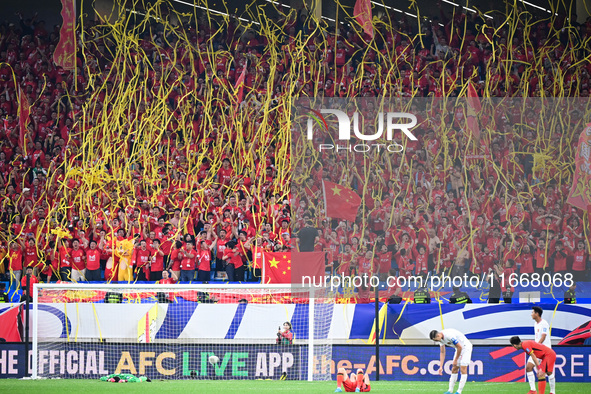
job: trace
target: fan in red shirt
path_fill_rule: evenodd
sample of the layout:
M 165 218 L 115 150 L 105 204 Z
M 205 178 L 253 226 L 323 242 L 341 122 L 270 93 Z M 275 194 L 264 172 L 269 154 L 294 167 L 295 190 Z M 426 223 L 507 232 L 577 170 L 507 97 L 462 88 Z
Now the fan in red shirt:
M 10 244 L 8 256 L 9 260 L 8 266 L 10 273 L 10 278 L 12 282 L 13 277 L 16 282 L 19 282 L 21 278 L 23 266 L 23 251 L 22 247 L 15 242 L 13 242 Z
M 164 270 L 163 272 L 162 270 L 162 279 L 158 281 L 158 284 L 172 284 L 176 283 L 176 280 L 170 277 L 170 274 L 168 270 Z
M 529 355 L 530 355 L 538 371 L 538 389 L 539 393 L 545 393 L 546 385 L 545 375 L 553 375 L 556 358 L 556 353 L 550 348 L 544 345 L 531 340 L 525 341 L 522 342 L 519 336 L 515 336 L 510 339 L 511 344 L 515 349 L 522 350 Z M 530 390 L 527 394 L 534 394 L 535 390 Z
M 160 248 L 161 243 L 159 239 L 154 239 L 151 248 L 152 252 L 150 268 L 150 276 L 149 281 L 158 281 L 163 278 L 164 262 L 164 253 Z
M 71 280 L 74 282 L 78 282 L 81 280 L 85 280 L 86 263 L 85 261 L 86 255 L 85 251 L 86 247 L 80 247 L 80 241 L 77 239 L 73 239 L 72 244 L 72 249 L 70 250 L 70 254 L 72 263 Z
M 101 270 L 100 263 L 102 252 L 97 246 L 97 242 L 95 240 L 91 240 L 89 245 L 89 249 L 86 250 L 86 271 L 85 276 L 87 281 L 101 281 Z
M 24 267 L 34 267 L 34 272 L 36 275 L 38 269 L 39 261 L 38 263 L 37 247 L 33 238 L 29 238 L 26 245 L 23 244 L 25 254 Z
M 224 186 L 229 186 L 231 180 L 234 174 L 234 170 L 233 170 L 230 165 L 230 161 L 228 158 L 224 158 L 222 162 L 222 168 L 219 169 L 217 174 L 218 180 L 218 182 Z
M 226 271 L 229 281 L 244 281 L 244 274 L 245 268 L 243 264 L 242 257 L 239 252 L 235 241 L 229 241 L 226 245 L 222 259 L 226 261 Z
M 186 282 L 190 282 L 194 280 L 197 252 L 194 247 L 194 241 L 190 241 L 186 243 L 184 250 L 182 248 L 178 255 L 182 256 L 180 269 L 181 269 L 180 281 Z
M 216 240 L 209 246 L 206 241 L 202 240 L 200 243 L 197 256 L 198 264 L 197 280 L 204 283 L 208 283 L 210 279 L 211 267 L 211 255 L 212 251 L 216 246 Z
M 391 268 L 392 258 L 392 252 L 388 251 L 388 246 L 382 243 L 379 253 L 377 253 L 378 260 L 378 264 L 377 271 L 380 275 L 380 279 L 385 280 L 386 277 Z
M 147 247 L 147 243 L 146 240 L 141 240 L 139 248 L 135 252 L 135 260 L 134 262 L 136 269 L 137 280 L 141 281 L 145 281 L 149 280 L 150 276 L 150 266 L 151 258 L 153 254 L 153 250 Z
M 183 245 L 181 241 L 175 241 L 174 247 L 171 251 L 167 269 L 171 269 L 171 277 L 178 281 L 180 277 L 181 261 L 183 256 L 181 253 Z
M 39 281 L 35 275 L 33 273 L 33 267 L 30 266 L 26 268 L 26 274 L 22 277 L 21 282 L 21 286 L 24 291 L 23 295 L 21 299 L 21 302 L 25 301 L 27 294 L 29 298 L 29 301 L 32 301 L 32 296 L 31 296 L 28 288 L 27 287 L 27 276 L 29 276 L 29 283 L 32 289 L 34 284 L 39 283 Z

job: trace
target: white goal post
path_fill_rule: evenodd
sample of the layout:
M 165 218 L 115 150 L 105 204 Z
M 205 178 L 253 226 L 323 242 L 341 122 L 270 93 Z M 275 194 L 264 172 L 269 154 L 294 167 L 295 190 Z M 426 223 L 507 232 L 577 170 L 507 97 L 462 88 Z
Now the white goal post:
M 329 380 L 332 349 L 329 333 L 335 298 L 322 289 L 304 288 L 289 285 L 233 284 L 209 285 L 195 284 L 112 284 L 40 283 L 33 286 L 32 319 L 32 378 L 83 378 L 92 379 L 115 373 L 128 373 L 153 379 L 264 379 Z

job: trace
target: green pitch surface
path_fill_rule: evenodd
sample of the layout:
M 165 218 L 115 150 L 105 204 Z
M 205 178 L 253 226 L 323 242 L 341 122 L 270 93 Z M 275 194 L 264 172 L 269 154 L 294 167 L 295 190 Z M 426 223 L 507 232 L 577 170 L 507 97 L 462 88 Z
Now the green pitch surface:
M 0 381 L 0 392 L 9 394 L 22 393 L 64 394 L 69 393 L 123 393 L 127 394 L 136 393 L 158 393 L 162 394 L 175 393 L 255 393 L 259 394 L 268 393 L 296 392 L 309 393 L 332 393 L 336 387 L 336 382 L 269 381 L 246 380 L 240 381 L 235 380 L 225 381 L 185 380 L 177 381 L 158 381 L 142 383 L 110 383 L 87 380 L 41 380 L 35 381 L 10 379 Z M 372 392 L 379 393 L 390 393 L 403 392 L 417 394 L 443 394 L 447 389 L 447 384 L 443 382 L 382 382 L 371 382 Z M 476 383 L 468 382 L 464 389 L 463 394 L 483 393 L 510 394 L 525 394 L 529 389 L 528 383 Z M 579 394 L 587 394 L 591 392 L 591 384 L 575 383 L 558 383 L 557 388 L 558 393 Z M 549 393 L 548 387 L 545 393 Z

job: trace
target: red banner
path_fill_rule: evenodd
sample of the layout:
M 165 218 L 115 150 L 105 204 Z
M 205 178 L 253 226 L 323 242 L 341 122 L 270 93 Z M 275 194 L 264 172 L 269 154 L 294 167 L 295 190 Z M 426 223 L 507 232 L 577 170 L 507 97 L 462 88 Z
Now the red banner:
M 247 67 L 245 65 L 239 77 L 236 81 L 234 89 L 239 89 L 237 97 L 238 97 L 238 103 L 242 102 L 244 94 L 244 86 Z
M 8 309 L 4 309 L 0 314 L 0 338 L 2 338 L 7 342 L 18 342 L 22 341 L 18 325 L 18 321 L 20 314 L 20 307 L 16 306 Z
M 575 163 L 575 172 L 570 194 L 567 201 L 570 204 L 581 209 L 581 210 L 589 212 L 591 214 L 591 177 L 591 123 L 589 123 L 581 134 L 576 154 Z
M 62 4 L 62 9 L 61 14 L 63 21 L 60 32 L 60 40 L 54 51 L 53 58 L 54 63 L 58 66 L 60 66 L 65 70 L 73 70 L 76 66 L 76 38 L 75 34 L 76 12 L 75 0 L 61 0 Z
M 467 124 L 467 129 L 470 134 L 478 141 L 480 138 L 480 128 L 477 116 L 477 113 L 481 111 L 481 105 L 479 97 L 471 81 L 468 85 L 467 92 L 468 99 L 467 101 L 468 105 Z
M 372 23 L 372 19 L 371 0 L 357 0 L 354 9 L 354 16 L 363 29 L 366 34 L 373 38 L 374 36 L 374 31 Z
M 19 108 L 18 112 L 19 120 L 19 138 L 18 142 L 19 146 L 26 156 L 26 140 L 27 128 L 29 123 L 30 107 L 28 100 L 26 96 L 20 87 L 18 89 L 18 100 Z

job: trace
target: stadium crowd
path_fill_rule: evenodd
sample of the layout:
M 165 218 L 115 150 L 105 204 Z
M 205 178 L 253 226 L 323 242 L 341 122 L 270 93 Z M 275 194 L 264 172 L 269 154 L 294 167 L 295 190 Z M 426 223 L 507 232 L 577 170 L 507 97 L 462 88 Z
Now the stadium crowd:
M 0 182 L 2 271 L 11 281 L 19 281 L 22 269 L 31 266 L 46 280 L 159 280 L 168 268 L 174 280 L 212 280 L 216 271 L 225 271 L 229 280 L 261 280 L 252 265 L 254 246 L 270 251 L 297 249 L 296 233 L 307 223 L 319 229 L 313 249 L 330 251 L 326 268 L 336 273 L 367 272 L 407 275 L 446 271 L 458 276 L 466 272 L 574 273 L 577 280 L 585 280 L 589 265 L 590 232 L 588 214 L 566 203 L 574 172 L 573 155 L 588 112 L 564 111 L 566 126 L 536 127 L 543 118 L 535 105 L 527 111 L 496 114 L 482 132 L 481 145 L 491 147 L 466 160 L 467 134 L 459 120 L 440 125 L 423 118 L 417 141 L 407 141 L 404 155 L 376 155 L 379 172 L 363 174 L 353 161 L 348 165 L 335 164 L 335 155 L 326 154 L 323 166 L 289 166 L 300 158 L 290 157 L 290 98 L 300 96 L 441 98 L 462 95 L 470 82 L 482 97 L 589 97 L 591 18 L 579 25 L 574 15 L 542 19 L 518 8 L 510 17 L 457 12 L 421 19 L 421 24 L 393 12 L 382 15 L 373 39 L 347 23 L 336 30 L 299 12 L 268 19 L 271 24 L 245 27 L 242 19 L 200 16 L 198 23 L 170 24 L 149 16 L 126 33 L 121 27 L 86 20 L 78 32 L 77 69 L 66 71 L 51 60 L 59 38 L 59 27 L 47 28 L 41 19 L 20 17 L 20 24 L 0 24 Z M 355 223 L 328 219 L 321 216 L 322 178 L 362 191 L 365 184 L 374 193 L 363 197 L 366 208 Z M 29 121 L 19 118 L 25 97 L 30 105 Z M 290 181 L 306 192 L 291 197 Z M 122 259 L 130 268 L 123 275 Z

